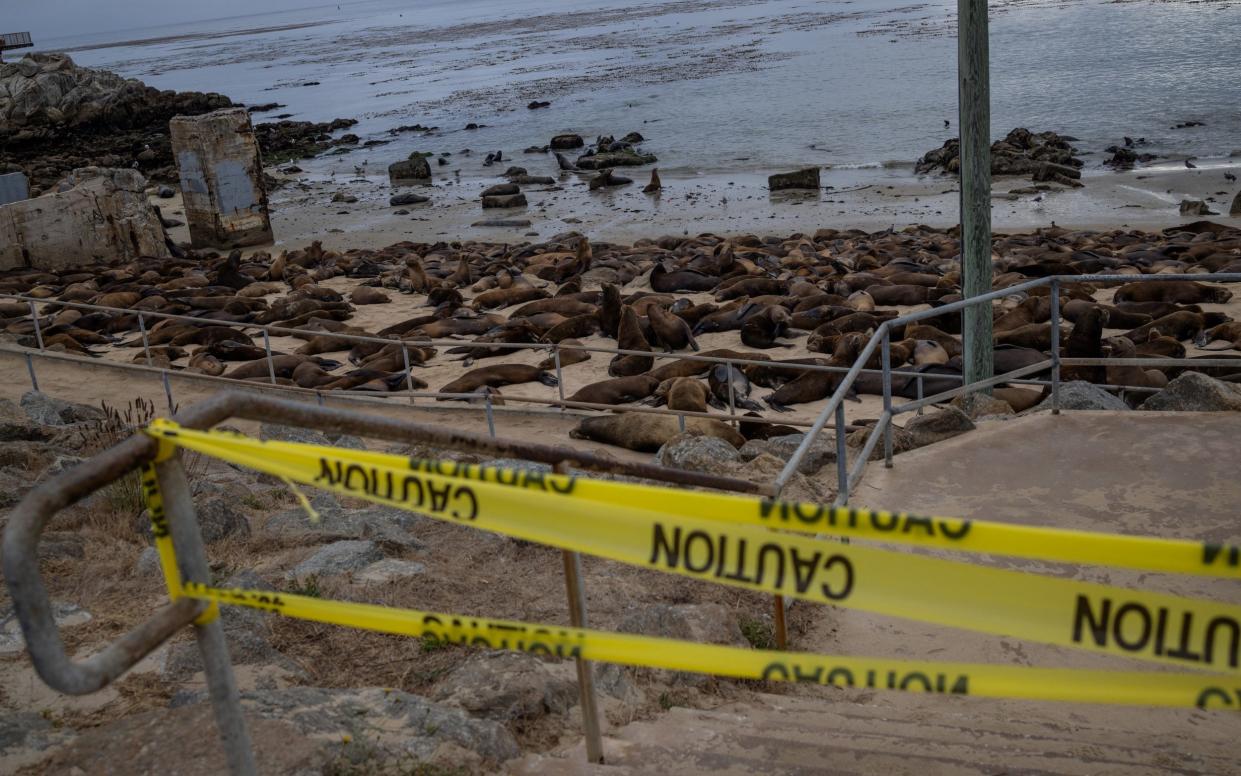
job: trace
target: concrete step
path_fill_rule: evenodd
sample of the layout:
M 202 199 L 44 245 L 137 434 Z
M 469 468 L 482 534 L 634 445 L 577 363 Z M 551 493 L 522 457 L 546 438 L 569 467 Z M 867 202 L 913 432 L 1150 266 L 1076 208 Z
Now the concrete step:
M 528 756 L 510 765 L 510 774 L 617 776 L 654 773 L 699 774 L 885 774 L 1121 774 L 1141 776 L 1171 773 L 1241 773 L 1241 745 L 1237 744 L 1235 714 L 1105 707 L 840 691 L 821 698 L 768 695 L 710 710 L 674 708 L 652 720 L 635 722 L 613 731 L 604 740 L 606 765 L 588 766 L 580 743 L 560 752 Z

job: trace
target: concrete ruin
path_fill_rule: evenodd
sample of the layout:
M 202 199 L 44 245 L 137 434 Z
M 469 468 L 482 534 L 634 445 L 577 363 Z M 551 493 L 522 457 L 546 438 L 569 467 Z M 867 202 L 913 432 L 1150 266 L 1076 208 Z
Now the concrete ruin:
M 58 185 L 56 192 L 0 206 L 0 270 L 31 268 L 51 270 L 133 259 L 141 256 L 166 257 L 170 255 L 162 222 L 145 195 L 146 179 L 135 170 L 88 167 L 76 170 Z
M 30 197 L 28 181 L 24 173 L 19 172 L 0 174 L 0 206 L 27 199 Z
M 191 242 L 196 247 L 230 248 L 270 243 L 273 239 L 259 149 L 248 112 L 243 108 L 229 108 L 193 117 L 181 116 L 173 118 L 169 125 L 174 157 L 177 162 Z

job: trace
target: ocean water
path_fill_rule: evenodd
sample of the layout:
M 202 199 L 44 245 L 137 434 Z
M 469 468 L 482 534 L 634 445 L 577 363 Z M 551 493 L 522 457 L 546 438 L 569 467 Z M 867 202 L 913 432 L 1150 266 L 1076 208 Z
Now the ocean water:
M 81 64 L 102 67 L 169 89 L 218 91 L 246 104 L 283 102 L 283 112 L 308 120 L 359 118 L 358 135 L 387 139 L 390 127 L 418 123 L 441 128 L 431 136 L 400 134 L 391 144 L 347 155 L 381 164 L 413 151 L 502 150 L 520 163 L 522 149 L 569 130 L 588 136 L 642 132 L 663 173 L 680 176 L 734 172 L 763 173 L 811 164 L 854 170 L 908 168 L 914 159 L 957 133 L 955 3 L 876 0 L 821 2 L 806 0 L 565 0 L 543 4 L 503 0 L 376 0 L 40 42 L 45 49 L 68 49 Z M 1224 157 L 1241 146 L 1241 3 L 1236 0 L 1003 0 L 990 5 L 993 136 L 1018 126 L 1071 134 L 1092 168 L 1101 165 L 1104 149 L 1127 136 L 1146 139 L 1149 151 L 1172 159 Z M 551 100 L 549 109 L 527 110 L 527 102 Z M 1188 119 L 1206 126 L 1173 130 Z M 487 126 L 467 132 L 470 121 Z

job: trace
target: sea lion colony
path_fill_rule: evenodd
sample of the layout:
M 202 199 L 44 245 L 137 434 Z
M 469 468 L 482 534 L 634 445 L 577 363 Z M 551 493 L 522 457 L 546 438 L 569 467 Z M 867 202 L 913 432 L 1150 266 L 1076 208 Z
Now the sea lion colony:
M 244 380 L 269 380 L 265 350 L 237 324 L 272 324 L 296 329 L 303 345 L 272 358 L 278 383 L 306 388 L 383 393 L 430 388 L 416 373 L 431 360 L 460 360 L 461 374 L 435 391 L 502 398 L 502 388 L 532 382 L 556 385 L 553 358 L 532 366 L 505 362 L 504 343 L 558 343 L 568 347 L 594 335 L 635 353 L 611 358 L 608 379 L 565 392 L 569 400 L 611 405 L 639 402 L 701 412 L 712 407 L 756 414 L 823 399 L 838 387 L 839 373 L 798 371 L 797 364 L 850 366 L 878 324 L 914 307 L 943 305 L 960 298 L 959 245 L 953 230 L 914 227 L 871 234 L 827 229 L 789 237 L 665 237 L 628 246 L 598 243 L 570 233 L 540 244 L 399 243 L 380 250 L 325 251 L 318 245 L 284 253 L 141 260 L 105 269 L 11 272 L 0 278 L 0 292 L 120 308 L 126 312 L 92 312 L 46 306 L 39 319 L 45 346 L 95 356 L 101 348 L 139 348 L 132 360 L 146 362 L 137 328 L 139 310 L 210 318 L 211 324 L 147 319 L 152 359 L 161 367 Z M 1062 291 L 1063 356 L 1184 356 L 1189 343 L 1220 351 L 1241 351 L 1241 324 L 1215 308 L 1233 295 L 1222 285 L 1180 281 L 1121 285 L 1106 303 L 1095 286 L 1075 283 Z M 1054 227 L 1027 234 L 995 236 L 995 287 L 1004 288 L 1047 275 L 1241 272 L 1241 230 L 1201 222 L 1161 233 L 1072 231 Z M 960 316 L 954 312 L 892 332 L 893 367 L 923 373 L 926 394 L 948 389 L 961 370 Z M 1048 288 L 1006 297 L 994 305 L 997 373 L 1042 361 L 1050 350 Z M 632 415 L 586 419 L 574 434 L 635 449 L 651 449 L 680 430 L 672 416 Z M 1182 368 L 1066 367 L 1064 379 L 1158 387 Z M 417 314 L 373 332 L 350 324 L 358 305 L 391 304 L 393 293 L 414 295 Z M 21 346 L 36 345 L 28 305 L 4 301 L 0 321 Z M 769 361 L 741 368 L 696 361 L 656 359 L 661 351 Z M 722 421 L 693 419 L 693 428 L 739 445 L 746 437 Z M 1038 402 L 1040 391 L 1012 386 L 1000 393 L 1018 411 Z M 573 366 L 593 357 L 588 352 L 564 350 L 560 360 L 566 383 L 578 385 Z M 702 349 L 696 338 L 711 332 L 736 332 L 736 347 Z M 813 356 L 781 359 L 781 350 L 802 336 Z M 878 375 L 863 375 L 854 388 L 859 393 L 881 393 Z M 915 378 L 896 376 L 894 394 L 913 398 Z M 1222 379 L 1241 380 L 1241 353 L 1236 368 L 1203 368 Z M 323 285 L 339 275 L 358 281 L 347 294 Z M 771 426 L 750 422 L 740 428 L 749 438 L 770 433 Z M 391 339 L 393 344 L 348 342 L 342 333 Z M 446 339 L 462 342 L 456 347 L 429 344 Z

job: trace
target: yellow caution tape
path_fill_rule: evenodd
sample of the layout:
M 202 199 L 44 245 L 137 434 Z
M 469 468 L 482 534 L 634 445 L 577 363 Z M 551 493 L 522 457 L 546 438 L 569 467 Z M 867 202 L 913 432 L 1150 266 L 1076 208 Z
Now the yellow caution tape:
M 573 497 L 583 481 L 528 472 L 515 474 L 514 484 L 445 476 L 395 456 L 284 442 L 262 442 L 237 435 L 181 429 L 167 422 L 156 422 L 148 432 L 183 447 L 301 483 L 552 546 L 722 584 L 967 629 L 1177 665 L 1241 674 L 1241 606 L 1013 571 L 854 545 L 843 545 L 766 530 L 780 525 L 747 525 L 632 507 L 619 503 Z
M 141 472 L 141 485 L 151 522 L 154 540 L 170 601 L 174 601 L 182 595 L 183 588 L 176 560 L 175 550 L 168 524 L 161 492 L 158 485 L 158 477 L 153 463 L 143 464 Z M 195 624 L 204 625 L 216 619 L 219 614 L 218 605 L 213 603 L 195 619 Z M 161 443 L 162 457 L 156 457 L 160 461 L 165 460 L 175 452 L 175 448 L 170 444 L 165 446 Z
M 430 637 L 448 643 L 527 652 L 538 655 L 572 658 L 749 679 L 803 682 L 842 687 L 859 687 L 943 694 L 1077 702 L 1241 710 L 1241 679 L 1235 676 L 1189 673 L 1082 670 L 852 657 L 756 650 L 578 628 L 455 615 L 333 601 L 271 591 L 214 588 L 187 582 L 183 594 L 208 601 L 245 606 L 301 619 L 399 635 Z

